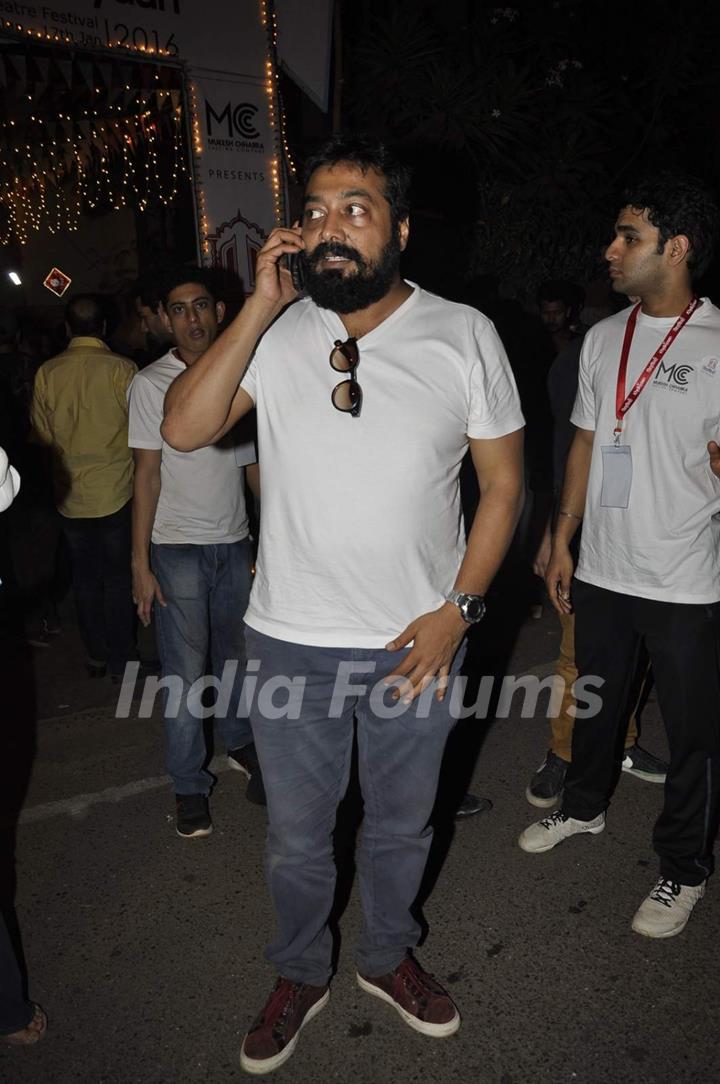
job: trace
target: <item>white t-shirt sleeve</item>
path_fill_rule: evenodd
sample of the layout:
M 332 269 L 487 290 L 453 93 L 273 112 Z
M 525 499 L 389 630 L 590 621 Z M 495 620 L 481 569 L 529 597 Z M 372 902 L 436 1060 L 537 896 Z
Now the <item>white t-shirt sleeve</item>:
M 473 356 L 473 361 L 470 376 L 470 397 L 467 434 L 470 439 L 489 439 L 501 437 L 522 428 L 525 423 L 515 382 L 505 350 L 493 325 L 489 322 L 483 327 L 475 326 L 470 329 L 470 346 Z
M 129 416 L 128 421 L 128 445 L 132 448 L 160 450 L 163 444 L 160 428 L 163 417 L 164 393 L 148 379 L 139 374 L 133 379 L 128 389 Z
M 252 399 L 255 404 L 257 401 L 257 370 L 258 358 L 261 353 L 262 343 L 257 348 L 247 367 L 239 385 Z
M 20 477 L 16 469 L 9 464 L 5 451 L 0 447 L 0 511 L 4 511 L 10 506 L 20 490 Z
M 594 431 L 596 427 L 596 409 L 595 398 L 590 371 L 590 366 L 594 336 L 590 333 L 587 333 L 584 340 L 579 362 L 578 383 L 578 389 L 570 420 L 572 424 L 579 428 Z

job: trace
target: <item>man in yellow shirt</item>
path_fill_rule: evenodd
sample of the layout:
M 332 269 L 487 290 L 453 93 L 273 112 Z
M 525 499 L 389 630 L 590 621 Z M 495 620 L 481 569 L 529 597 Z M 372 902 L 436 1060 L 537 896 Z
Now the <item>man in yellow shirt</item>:
M 44 363 L 36 374 L 32 407 L 32 422 L 36 437 L 51 449 L 56 502 L 71 555 L 79 626 L 87 657 L 86 666 L 91 676 L 103 676 L 108 669 L 113 678 L 121 678 L 127 661 L 136 657 L 130 569 L 130 504 L 133 482 L 133 461 L 127 438 L 127 389 L 137 370 L 131 360 L 112 353 L 103 340 L 107 326 L 100 303 L 91 295 L 79 295 L 69 301 L 64 315 L 70 341 L 65 351 Z

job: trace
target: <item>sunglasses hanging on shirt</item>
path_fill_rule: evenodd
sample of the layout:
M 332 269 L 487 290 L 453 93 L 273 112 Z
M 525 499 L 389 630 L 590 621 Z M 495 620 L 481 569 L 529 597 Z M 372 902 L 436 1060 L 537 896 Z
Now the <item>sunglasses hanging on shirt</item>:
M 349 413 L 351 417 L 359 417 L 361 411 L 363 399 L 362 389 L 355 376 L 359 361 L 359 352 L 356 339 L 350 336 L 345 342 L 336 339 L 329 359 L 330 365 L 335 371 L 348 374 L 348 379 L 342 381 L 336 385 L 331 394 L 331 400 L 334 407 L 341 412 Z

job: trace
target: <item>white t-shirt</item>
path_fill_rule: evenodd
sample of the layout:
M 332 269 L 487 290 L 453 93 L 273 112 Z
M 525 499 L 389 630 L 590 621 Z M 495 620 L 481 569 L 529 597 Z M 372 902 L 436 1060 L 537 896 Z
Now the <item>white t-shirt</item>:
M 254 629 L 277 638 L 308 645 L 381 648 L 417 617 L 440 606 L 453 584 L 465 550 L 457 475 L 470 438 L 498 438 L 522 427 L 523 419 L 513 378 L 502 346 L 491 322 L 474 309 L 443 300 L 412 285 L 412 295 L 380 325 L 357 341 L 360 361 L 356 375 L 365 396 L 360 418 L 338 412 L 331 403 L 331 391 L 344 377 L 328 364 L 334 341 L 348 338 L 340 317 L 306 299 L 296 302 L 265 334 L 241 383 L 257 405 L 262 496 L 262 525 L 257 570 L 246 621 Z
M 129 412 L 129 446 L 133 448 L 161 450 L 161 488 L 152 533 L 153 544 L 219 544 L 236 542 L 247 537 L 249 530 L 244 494 L 244 466 L 256 460 L 253 443 L 239 444 L 231 431 L 219 444 L 189 452 L 178 452 L 164 441 L 160 433 L 165 395 L 170 384 L 187 366 L 171 351 L 136 374 L 128 390 Z
M 595 432 L 577 575 L 583 581 L 614 591 L 668 602 L 703 604 L 720 600 L 720 522 L 713 518 L 720 510 L 720 482 L 709 469 L 706 443 L 720 435 L 720 310 L 706 298 L 679 334 L 625 418 L 621 443 L 631 447 L 633 474 L 628 508 L 601 507 L 603 466 L 601 447 L 613 445 L 617 372 L 630 308 L 595 325 L 586 335 L 580 359 L 579 388 L 571 420 L 577 426 Z M 628 392 L 678 317 L 656 318 L 639 313 L 629 358 L 626 386 Z
M 0 447 L 0 512 L 4 511 L 10 506 L 20 490 L 20 477 L 16 469 L 9 464 L 7 456 L 4 450 Z

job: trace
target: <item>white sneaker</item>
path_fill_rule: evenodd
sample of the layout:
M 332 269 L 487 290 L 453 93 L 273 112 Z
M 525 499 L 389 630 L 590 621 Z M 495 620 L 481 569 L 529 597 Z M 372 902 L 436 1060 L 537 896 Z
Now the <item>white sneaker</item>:
M 666 938 L 674 936 L 682 932 L 696 903 L 702 898 L 705 892 L 705 883 L 695 886 L 686 886 L 661 877 L 638 909 L 632 921 L 632 928 L 636 933 L 653 938 Z
M 559 843 L 573 835 L 581 833 L 599 834 L 605 829 L 605 813 L 589 821 L 576 820 L 567 816 L 560 810 L 555 810 L 550 816 L 531 825 L 521 834 L 518 840 L 520 848 L 529 853 L 541 853 L 552 849 Z

